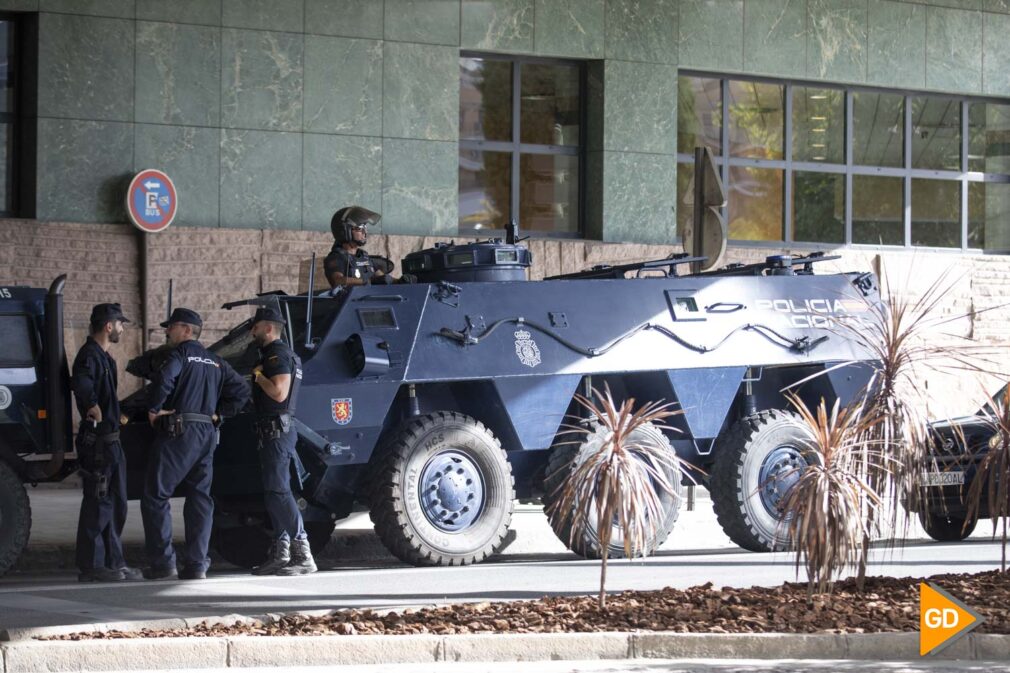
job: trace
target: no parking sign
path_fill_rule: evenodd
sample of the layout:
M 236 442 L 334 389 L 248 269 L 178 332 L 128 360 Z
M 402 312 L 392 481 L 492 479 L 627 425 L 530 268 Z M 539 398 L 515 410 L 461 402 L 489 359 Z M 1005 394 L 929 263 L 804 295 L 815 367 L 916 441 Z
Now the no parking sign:
M 138 229 L 150 233 L 156 233 L 164 230 L 172 223 L 177 212 L 177 196 L 174 184 L 165 173 L 154 169 L 147 169 L 137 174 L 130 183 L 126 197 L 128 214 L 131 221 Z

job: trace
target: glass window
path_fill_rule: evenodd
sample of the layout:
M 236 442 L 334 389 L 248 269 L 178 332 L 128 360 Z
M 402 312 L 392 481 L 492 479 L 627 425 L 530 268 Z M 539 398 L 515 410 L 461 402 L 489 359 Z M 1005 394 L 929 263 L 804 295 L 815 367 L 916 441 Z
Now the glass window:
M 845 175 L 836 174 L 795 171 L 793 175 L 793 240 L 807 242 L 845 243 Z
M 797 161 L 841 164 L 845 163 L 844 133 L 845 129 L 845 103 L 843 91 L 834 89 L 795 87 L 793 93 L 793 110 L 792 114 L 793 132 L 793 159 Z
M 961 247 L 961 220 L 960 216 L 961 192 L 961 181 L 912 179 L 911 240 L 913 246 L 942 247 Z
M 578 157 L 553 154 L 522 154 L 520 164 L 520 219 L 526 231 L 577 233 L 579 215 L 578 208 Z
M 689 163 L 679 163 L 677 167 L 677 222 L 678 228 L 677 235 L 682 238 L 684 227 L 690 223 L 693 217 L 693 197 L 694 183 L 693 179 L 694 165 Z
M 729 143 L 732 155 L 742 157 L 779 160 L 783 158 L 784 114 L 784 89 L 783 85 L 758 82 L 731 80 L 729 84 Z
M 968 194 L 968 247 L 981 249 L 1006 251 L 1010 249 L 1010 183 L 1000 183 L 970 182 Z
M 961 102 L 953 99 L 914 97 L 911 102 L 912 114 L 912 168 L 959 171 L 961 167 Z
M 857 165 L 896 167 L 903 167 L 904 107 L 904 96 L 897 94 L 856 91 L 853 95 L 853 162 Z
M 571 146 L 578 146 L 580 125 L 579 68 L 573 65 L 521 63 L 521 142 L 529 144 Z
M 729 173 L 728 201 L 729 205 L 729 238 L 738 240 L 779 241 L 783 239 L 783 170 L 745 166 L 731 166 Z
M 473 58 L 462 58 L 460 64 L 460 109 L 459 114 L 460 138 L 503 141 L 510 141 L 512 134 L 512 108 L 510 104 L 512 93 L 512 64 L 507 61 L 490 60 Z
M 1010 173 L 1010 106 L 987 103 L 972 103 L 969 109 L 969 144 L 968 171 L 990 173 Z
M 15 145 L 14 140 L 19 125 L 16 108 L 15 71 L 16 62 L 15 37 L 16 23 L 12 20 L 0 20 L 0 212 L 13 215 L 17 206 L 15 199 L 16 158 L 14 154 Z M 26 147 L 21 150 L 25 156 L 30 156 L 33 150 Z
M 710 147 L 715 155 L 721 154 L 722 106 L 721 81 L 717 79 L 683 76 L 678 78 L 678 153 L 693 154 L 696 146 L 705 146 Z
M 853 175 L 852 214 L 852 243 L 878 245 L 904 245 L 903 202 L 903 179 L 898 177 L 887 177 L 860 175 Z
M 34 360 L 33 345 L 35 341 L 35 333 L 29 316 L 23 315 L 0 315 L 0 340 L 4 345 L 3 351 L 0 355 L 0 364 L 8 366 L 31 366 Z
M 461 150 L 459 160 L 459 218 L 460 226 L 480 229 L 484 228 L 503 229 L 510 221 L 511 170 L 511 154 L 506 152 L 497 152 L 474 150 Z

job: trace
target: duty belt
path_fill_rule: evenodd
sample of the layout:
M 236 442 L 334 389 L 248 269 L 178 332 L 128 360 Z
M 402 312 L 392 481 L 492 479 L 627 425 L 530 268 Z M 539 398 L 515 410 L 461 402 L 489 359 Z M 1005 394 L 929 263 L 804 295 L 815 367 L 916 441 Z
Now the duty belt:
M 175 414 L 180 416 L 184 422 L 204 423 L 211 424 L 215 424 L 212 416 L 203 414 L 183 412 L 185 413 Z
M 256 417 L 254 422 L 257 433 L 261 438 L 270 439 L 275 439 L 290 431 L 291 427 L 291 416 L 287 413 L 282 414 L 262 415 Z

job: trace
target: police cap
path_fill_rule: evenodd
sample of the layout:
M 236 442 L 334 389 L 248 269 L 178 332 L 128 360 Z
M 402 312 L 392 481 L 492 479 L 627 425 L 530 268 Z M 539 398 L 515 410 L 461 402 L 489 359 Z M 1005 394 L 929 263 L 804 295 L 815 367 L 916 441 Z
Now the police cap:
M 252 321 L 251 326 L 261 321 L 268 321 L 282 324 L 286 324 L 286 322 L 279 311 L 275 308 L 271 307 L 259 307 L 256 311 Z
M 91 324 L 103 324 L 117 320 L 126 323 L 131 322 L 124 316 L 120 303 L 103 303 L 94 306 L 91 313 L 90 320 Z
M 161 327 L 167 327 L 174 323 L 183 323 L 199 327 L 202 327 L 203 323 L 202 319 L 198 313 L 190 309 L 180 307 L 173 310 L 172 314 L 167 321 L 160 323 Z

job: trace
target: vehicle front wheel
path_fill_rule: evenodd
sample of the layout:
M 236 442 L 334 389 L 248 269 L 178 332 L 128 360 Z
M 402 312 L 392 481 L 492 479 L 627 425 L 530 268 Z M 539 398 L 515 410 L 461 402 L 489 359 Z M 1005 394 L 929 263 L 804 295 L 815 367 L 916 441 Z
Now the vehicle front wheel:
M 971 521 L 965 528 L 966 517 L 947 514 L 936 514 L 920 511 L 919 519 L 926 533 L 934 540 L 944 542 L 953 542 L 962 541 L 972 534 L 977 524 L 977 519 Z
M 20 478 L 10 466 L 0 460 L 0 576 L 4 575 L 16 564 L 27 544 L 31 526 L 31 511 L 28 496 Z

